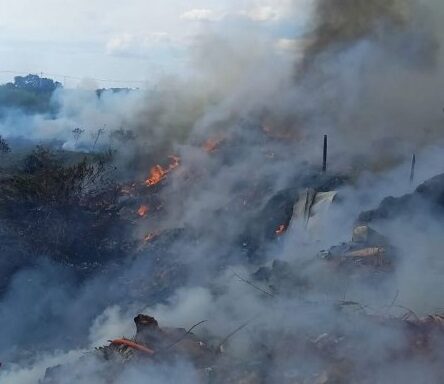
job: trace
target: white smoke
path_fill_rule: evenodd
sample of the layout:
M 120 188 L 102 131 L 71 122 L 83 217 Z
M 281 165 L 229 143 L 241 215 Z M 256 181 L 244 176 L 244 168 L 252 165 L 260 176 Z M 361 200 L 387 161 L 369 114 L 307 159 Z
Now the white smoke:
M 303 334 L 314 338 L 337 327 L 346 334 L 356 337 L 357 330 L 331 308 L 334 303 L 346 297 L 383 313 L 399 290 L 398 302 L 422 315 L 441 309 L 440 299 L 442 263 L 439 259 L 441 224 L 429 217 L 416 219 L 409 223 L 397 222 L 382 224 L 377 228 L 391 238 L 403 257 L 392 282 L 375 286 L 335 276 L 314 257 L 319 250 L 350 239 L 353 223 L 360 212 L 374 207 L 387 195 L 399 196 L 411 192 L 417 184 L 442 171 L 440 164 L 442 158 L 441 49 L 433 44 L 440 39 L 440 29 L 435 21 L 442 7 L 438 2 L 419 5 L 413 2 L 408 23 L 389 27 L 390 35 L 372 23 L 380 17 L 374 12 L 371 26 L 359 24 L 357 32 L 336 41 L 323 42 L 306 51 L 309 61 L 295 63 L 275 50 L 275 41 L 257 39 L 253 33 L 209 30 L 198 38 L 192 52 L 195 74 L 187 80 L 165 79 L 154 92 L 105 93 L 99 98 L 92 92 L 60 92 L 54 96 L 61 108 L 57 118 L 12 116 L 2 126 L 3 131 L 12 136 L 12 128 L 29 124 L 28 133 L 37 140 L 56 137 L 64 141 L 65 148 L 90 150 L 97 129 L 105 126 L 108 131 L 122 128 L 134 130 L 138 140 L 123 150 L 129 156 L 145 151 L 165 156 L 173 152 L 181 155 L 181 168 L 172 176 L 162 192 L 167 214 L 158 225 L 167 228 L 184 228 L 199 234 L 197 242 L 172 241 L 169 249 L 190 269 L 187 283 L 162 303 L 129 298 L 130 294 L 120 285 L 122 280 L 144 282 L 144 273 L 150 270 L 149 252 L 126 266 L 121 279 L 98 279 L 88 283 L 78 292 L 69 284 L 58 286 L 64 280 L 55 278 L 51 268 L 45 266 L 17 275 L 0 308 L 15 308 L 1 323 L 0 332 L 9 333 L 8 342 L 20 348 L 24 341 L 44 320 L 46 311 L 58 318 L 59 324 L 46 325 L 49 338 L 64 333 L 83 335 L 86 341 L 68 343 L 64 348 L 79 350 L 99 345 L 114 337 L 131 336 L 133 315 L 142 310 L 156 317 L 162 325 L 188 328 L 199 321 L 208 320 L 194 332 L 221 340 L 244 321 L 250 325 L 230 341 L 228 350 L 236 356 L 247 358 L 255 345 L 271 333 L 281 335 Z M 266 297 L 263 292 L 239 280 L 232 272 L 247 277 L 257 269 L 256 265 L 248 265 L 236 242 L 249 223 L 276 192 L 294 185 L 295 176 L 320 164 L 321 140 L 324 133 L 330 136 L 330 169 L 351 174 L 350 184 L 339 191 L 343 198 L 326 219 L 320 242 L 314 242 L 290 232 L 263 251 L 264 261 L 287 260 L 294 269 L 294 280 L 301 283 L 293 297 L 282 296 Z M 402 350 L 406 341 L 398 330 L 388 330 L 361 319 L 358 325 L 367 330 L 360 341 L 363 353 L 361 358 L 344 353 L 364 366 L 367 359 L 381 364 L 381 372 L 389 371 L 381 382 L 402 378 L 408 382 L 415 381 L 404 376 L 405 365 L 391 369 L 385 361 L 390 348 Z M 197 372 L 187 363 L 180 362 L 172 366 L 131 367 L 115 376 L 115 382 L 139 383 L 147 380 L 160 383 L 197 382 Z M 76 352 L 62 351 L 55 360 L 46 356 L 29 365 L 6 365 L 0 376 L 11 383 L 30 383 L 42 377 L 44 367 L 69 361 Z M 88 359 L 81 374 L 68 365 L 60 382 L 104 383 L 104 367 L 93 359 Z M 301 353 L 296 356 L 280 356 L 272 370 L 289 365 L 296 370 L 315 369 L 323 363 Z M 216 135 L 226 138 L 229 148 L 219 149 L 225 156 L 212 156 L 201 149 L 201 142 Z M 409 159 L 413 151 L 417 153 L 418 161 L 415 184 L 409 184 Z M 429 364 L 412 364 L 430 382 L 438 382 L 434 375 L 427 373 Z M 75 144 L 71 130 L 79 126 L 87 131 Z M 263 130 L 268 123 L 273 134 L 285 134 L 286 139 L 271 139 Z M 254 17 L 273 19 L 273 13 L 262 8 Z M 34 295 L 28 293 L 29 281 L 34 282 Z M 54 286 L 43 287 L 46 280 L 55 281 Z M 70 327 L 72 321 L 81 324 L 73 331 Z M 391 2 L 397 11 L 399 2 Z M 102 145 L 112 145 L 105 138 Z M 24 315 L 31 307 L 29 319 Z

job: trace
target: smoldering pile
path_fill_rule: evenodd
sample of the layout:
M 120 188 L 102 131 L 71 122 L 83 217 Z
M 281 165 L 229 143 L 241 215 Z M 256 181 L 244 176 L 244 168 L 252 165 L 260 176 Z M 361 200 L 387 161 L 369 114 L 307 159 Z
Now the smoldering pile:
M 49 383 L 195 382 L 237 383 L 440 382 L 443 338 L 441 292 L 443 267 L 440 259 L 444 181 L 442 174 L 426 182 L 412 193 L 406 161 L 415 150 L 425 171 L 418 169 L 416 183 L 440 173 L 441 148 L 435 154 L 428 146 L 442 143 L 442 108 L 436 85 L 441 57 L 437 37 L 424 23 L 419 2 L 379 1 L 319 1 L 315 26 L 296 76 L 277 76 L 275 87 L 253 75 L 253 80 L 229 82 L 221 75 L 213 92 L 201 94 L 193 87 L 162 94 L 145 108 L 138 105 L 123 120 L 119 147 L 101 154 L 38 150 L 3 172 L 0 199 L 2 218 L 2 247 L 11 256 L 4 262 L 0 313 L 1 359 L 0 378 L 26 373 L 42 380 Z M 328 171 L 322 171 L 322 139 L 326 131 L 331 139 Z M 47 362 L 44 357 L 56 350 L 86 352 L 79 360 L 69 355 Z M 400 83 L 421 87 L 413 94 L 400 90 Z M 136 316 L 137 335 L 131 339 L 130 318 Z M 428 126 L 426 138 L 417 127 Z M 392 76 L 402 67 L 401 77 Z
M 396 267 L 402 263 L 402 251 L 390 244 L 390 239 L 380 234 L 369 226 L 402 219 L 411 221 L 428 209 L 441 218 L 443 214 L 444 175 L 440 175 L 419 186 L 414 193 L 398 198 L 386 198 L 377 209 L 362 213 L 356 221 L 352 241 L 300 263 L 275 260 L 272 264 L 265 263 L 249 276 L 232 272 L 252 293 L 260 303 L 260 310 L 264 312 L 241 324 L 223 337 L 210 326 L 199 337 L 192 333 L 206 327 L 204 322 L 199 322 L 189 329 L 161 327 L 154 318 L 140 314 L 134 319 L 138 332 L 133 339 L 122 338 L 112 340 L 110 344 L 67 365 L 48 369 L 44 383 L 63 383 L 63 378 L 75 371 L 77 380 L 85 380 L 90 374 L 86 361 L 93 361 L 102 383 L 119 382 L 120 373 L 133 368 L 149 379 L 147 368 L 185 361 L 189 363 L 196 373 L 195 382 L 236 383 L 260 383 L 269 382 L 296 383 L 373 382 L 378 379 L 384 382 L 403 379 L 409 381 L 405 375 L 415 375 L 415 381 L 424 375 L 424 367 L 428 369 L 427 380 L 434 380 L 442 374 L 440 346 L 444 339 L 443 316 L 439 314 L 421 317 L 412 310 L 397 303 L 397 294 L 383 306 L 376 308 L 346 298 L 333 300 L 337 279 L 354 281 L 353 285 L 366 284 L 368 290 L 377 290 L 394 276 Z M 325 219 L 325 211 L 319 210 L 319 204 L 337 204 L 338 196 L 327 191 L 329 186 L 338 186 L 334 178 L 324 175 L 322 183 L 311 177 L 311 188 L 301 185 L 297 194 L 281 192 L 275 195 L 259 216 L 270 233 L 269 242 L 278 242 L 287 236 L 301 235 L 301 231 L 312 231 L 316 229 L 315 221 Z M 230 346 L 231 340 L 246 332 L 249 345 L 242 355 Z M 325 268 L 330 276 L 322 282 L 314 280 L 306 272 L 313 268 Z M 288 315 L 286 305 L 291 305 L 291 314 L 295 316 L 294 320 L 275 319 L 267 310 Z M 273 231 L 276 225 L 267 226 L 267 218 L 272 221 L 273 217 L 282 220 L 285 229 Z M 213 283 L 213 301 L 227 294 Z M 405 367 L 417 365 L 418 372 L 408 370 L 404 373 Z M 172 285 L 175 275 L 162 275 Z M 153 247 L 164 235 L 160 234 L 158 240 L 150 239 Z M 224 314 L 229 321 L 230 314 Z

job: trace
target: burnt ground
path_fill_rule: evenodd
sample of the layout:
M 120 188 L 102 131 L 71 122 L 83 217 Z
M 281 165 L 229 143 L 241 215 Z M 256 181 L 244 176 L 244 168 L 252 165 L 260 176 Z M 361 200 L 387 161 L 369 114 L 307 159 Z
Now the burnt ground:
M 86 158 L 72 162 L 62 162 L 57 154 L 42 148 L 38 148 L 14 168 L 3 172 L 0 191 L 1 239 L 0 294 L 8 299 L 8 290 L 17 273 L 47 263 L 55 267 L 59 277 L 65 275 L 72 291 L 87 289 L 109 282 L 109 291 L 100 293 L 101 299 L 95 301 L 96 308 L 74 327 L 68 337 L 61 332 L 70 313 L 47 313 L 48 321 L 60 322 L 59 326 L 30 340 L 22 340 L 21 348 L 43 349 L 63 345 L 71 347 L 82 344 L 81 336 L 97 314 L 114 302 L 130 304 L 140 299 L 149 304 L 165 302 L 178 288 L 187 284 L 194 273 L 193 266 L 186 262 L 176 244 L 185 244 L 191 248 L 199 246 L 201 234 L 193 228 L 173 227 L 150 230 L 144 237 L 134 236 L 142 218 L 138 211 L 141 204 L 148 204 L 160 222 L 164 214 L 162 189 L 168 184 L 168 179 L 149 189 L 143 182 L 122 182 L 112 176 L 112 161 L 106 157 Z M 280 238 L 277 229 L 282 225 L 288 228 L 293 215 L 293 208 L 301 192 L 308 188 L 316 192 L 326 192 L 337 189 L 348 182 L 347 177 L 321 174 L 316 170 L 308 170 L 303 174 L 295 175 L 292 186 L 272 194 L 259 209 L 253 209 L 244 217 L 249 217 L 245 230 L 226 247 L 225 255 L 213 266 L 216 273 L 237 260 L 250 265 L 258 271 L 245 279 L 254 289 L 257 284 L 265 287 L 267 300 L 304 294 L 313 288 L 313 283 L 305 279 L 303 271 L 313 263 L 322 263 L 339 275 L 356 274 L 365 278 L 376 275 L 382 280 L 396 268 L 397 251 L 384 236 L 374 233 L 370 226 L 375 222 L 411 217 L 427 209 L 437 217 L 442 217 L 444 202 L 444 176 L 440 175 L 422 184 L 414 193 L 398 198 L 386 198 L 377 209 L 362 213 L 357 220 L 357 226 L 363 228 L 354 235 L 351 242 L 340 245 L 296 268 L 285 262 L 267 260 L 266 248 Z M 359 330 L 344 329 L 336 322 L 330 326 L 315 328 L 303 337 L 294 330 L 288 333 L 281 330 L 263 333 L 249 362 L 240 365 L 221 350 L 185 331 L 161 331 L 154 340 L 136 339 L 137 347 L 154 348 L 156 363 L 185 358 L 204 371 L 204 381 L 209 374 L 214 382 L 261 382 L 367 382 L 374 376 L 360 375 L 360 371 L 371 372 L 378 363 L 378 357 L 365 362 L 348 358 L 362 348 Z M 377 333 L 387 328 L 401 333 L 409 343 L 391 349 L 387 358 L 395 364 L 401 364 L 428 356 L 433 369 L 437 360 L 435 341 L 441 340 L 442 318 L 438 316 L 421 319 L 410 314 L 406 317 L 373 316 L 356 303 L 344 301 L 327 307 L 346 323 L 354 322 Z M 139 350 L 125 344 L 112 343 L 101 351 L 100 359 L 110 362 L 117 356 L 124 355 L 122 364 L 146 364 Z M 289 368 L 295 362 L 287 356 L 295 355 L 308 353 L 309 359 L 318 363 L 308 369 L 289 374 Z M 157 353 L 166 345 L 181 337 L 192 339 L 189 346 Z M 56 382 L 57 373 L 48 370 L 47 382 Z M 349 307 L 360 309 L 357 314 L 348 312 Z

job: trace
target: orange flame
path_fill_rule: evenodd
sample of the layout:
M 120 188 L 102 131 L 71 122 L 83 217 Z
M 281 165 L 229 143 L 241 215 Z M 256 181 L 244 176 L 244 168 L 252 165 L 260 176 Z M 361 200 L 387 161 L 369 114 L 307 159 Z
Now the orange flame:
M 137 211 L 137 214 L 141 217 L 143 217 L 147 215 L 149 211 L 149 207 L 146 205 L 141 205 Z
M 157 184 L 165 178 L 167 173 L 160 165 L 155 165 L 157 166 L 152 167 L 150 172 L 150 176 L 145 182 L 148 186 L 152 186 Z
M 280 225 L 276 231 L 275 232 L 277 236 L 280 236 L 284 234 L 285 233 L 287 229 L 285 225 Z
M 162 166 L 158 164 L 151 168 L 149 178 L 144 182 L 148 186 L 153 186 L 159 183 L 164 179 L 166 178 L 167 174 L 176 168 L 180 165 L 180 158 L 176 156 L 169 156 L 170 160 L 172 160 L 171 164 L 166 169 L 162 167 Z

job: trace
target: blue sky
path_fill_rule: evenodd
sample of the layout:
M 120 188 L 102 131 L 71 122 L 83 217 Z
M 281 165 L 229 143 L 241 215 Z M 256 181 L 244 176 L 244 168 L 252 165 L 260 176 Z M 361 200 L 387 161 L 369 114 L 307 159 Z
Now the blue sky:
M 122 84 L 109 81 L 96 81 L 98 86 L 144 86 L 136 81 L 152 81 L 165 74 L 184 72 L 189 64 L 189 50 L 198 35 L 209 31 L 220 34 L 248 31 L 284 50 L 291 48 L 294 39 L 305 28 L 312 0 L 163 0 L 0 0 L 0 81 L 4 82 L 12 78 L 13 74 L 6 71 L 28 72 L 52 74 L 70 88 L 91 83 L 80 79 L 91 78 L 109 80 L 123 80 Z

